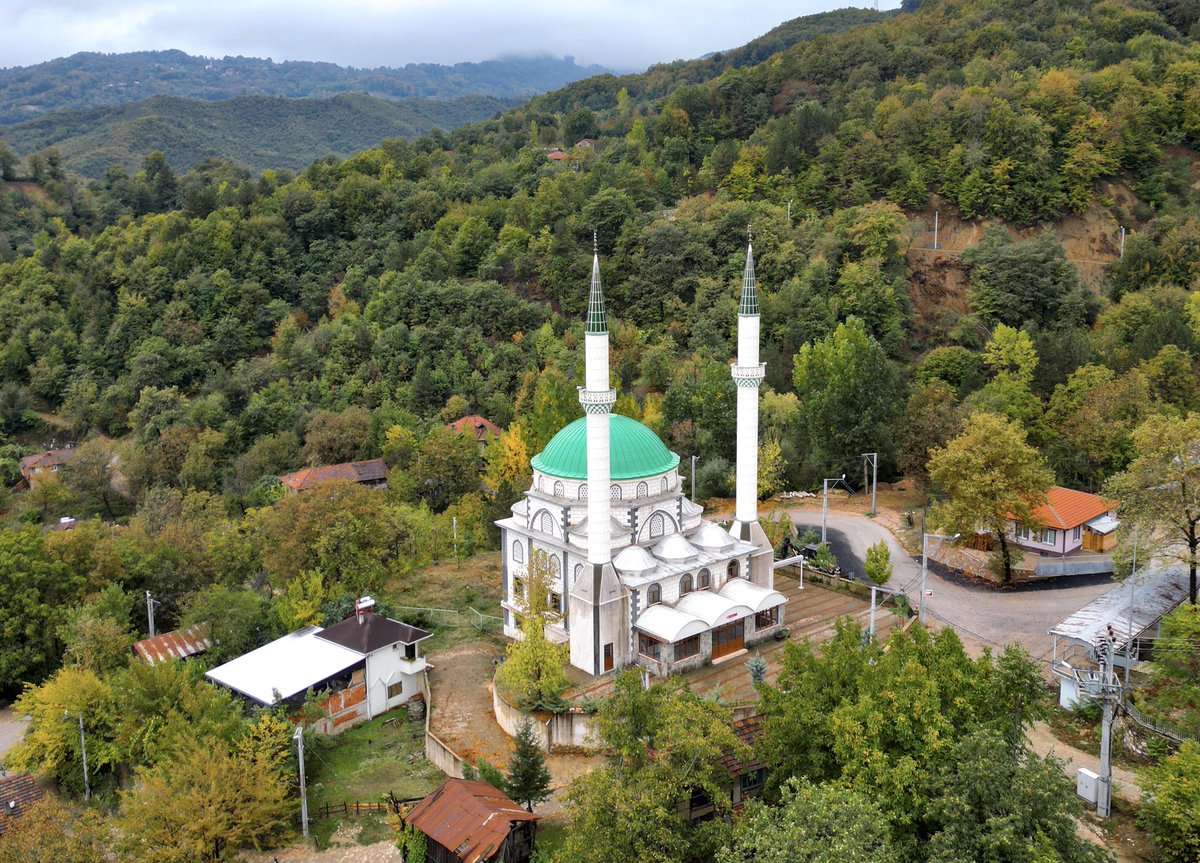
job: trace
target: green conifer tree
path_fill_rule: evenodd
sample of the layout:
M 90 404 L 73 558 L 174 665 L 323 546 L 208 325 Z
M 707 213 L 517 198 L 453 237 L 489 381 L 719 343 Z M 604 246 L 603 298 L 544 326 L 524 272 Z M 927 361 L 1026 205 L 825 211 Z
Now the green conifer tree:
M 545 759 L 534 734 L 532 722 L 527 717 L 522 724 L 515 739 L 515 747 L 509 763 L 506 785 L 509 796 L 515 801 L 524 804 L 531 813 L 533 805 L 549 798 L 551 793 L 550 785 L 551 777 L 546 765 Z

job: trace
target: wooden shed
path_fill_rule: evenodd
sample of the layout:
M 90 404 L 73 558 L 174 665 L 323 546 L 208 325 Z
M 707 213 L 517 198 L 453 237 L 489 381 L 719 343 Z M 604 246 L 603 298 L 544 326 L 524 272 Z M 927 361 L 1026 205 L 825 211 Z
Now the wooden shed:
M 538 816 L 528 812 L 497 789 L 484 782 L 450 778 L 418 803 L 406 819 L 407 823 L 427 837 L 426 863 L 528 863 L 532 854 Z

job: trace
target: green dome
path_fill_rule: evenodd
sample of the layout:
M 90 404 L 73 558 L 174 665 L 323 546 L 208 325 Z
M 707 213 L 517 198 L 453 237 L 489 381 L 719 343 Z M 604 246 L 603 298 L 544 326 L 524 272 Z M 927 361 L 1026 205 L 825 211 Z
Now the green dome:
M 660 475 L 676 468 L 680 459 L 668 449 L 655 433 L 637 421 L 621 415 L 610 414 L 610 478 L 614 481 L 636 479 Z M 587 417 L 581 417 L 562 429 L 552 438 L 543 451 L 532 459 L 532 467 L 537 471 L 556 478 L 575 480 L 587 480 Z

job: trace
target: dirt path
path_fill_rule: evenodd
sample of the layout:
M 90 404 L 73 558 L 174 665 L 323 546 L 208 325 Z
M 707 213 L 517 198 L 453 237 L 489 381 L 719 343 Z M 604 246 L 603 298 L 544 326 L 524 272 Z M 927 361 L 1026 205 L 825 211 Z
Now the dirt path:
M 1038 722 L 1028 731 L 1028 738 L 1033 751 L 1043 757 L 1051 754 L 1065 762 L 1065 772 L 1073 779 L 1078 768 L 1083 767 L 1099 773 L 1099 759 L 1056 738 L 1046 723 Z M 1113 794 L 1131 802 L 1138 803 L 1141 797 L 1141 789 L 1136 776 L 1132 771 L 1113 765 Z
M 0 761 L 22 739 L 29 721 L 27 717 L 17 715 L 11 708 L 0 709 Z
M 248 863 L 306 863 L 401 863 L 401 854 L 392 842 L 385 841 L 367 845 L 336 845 L 322 851 L 316 851 L 307 847 L 296 847 L 260 852 L 243 852 L 242 859 Z

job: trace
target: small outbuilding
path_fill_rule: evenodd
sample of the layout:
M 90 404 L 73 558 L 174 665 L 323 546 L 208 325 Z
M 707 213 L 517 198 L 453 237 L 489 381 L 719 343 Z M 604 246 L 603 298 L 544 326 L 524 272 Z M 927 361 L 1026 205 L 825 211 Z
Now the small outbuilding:
M 320 483 L 339 481 L 353 482 L 367 487 L 386 489 L 388 469 L 384 460 L 376 459 L 343 463 L 309 468 L 279 477 L 280 482 L 292 492 L 302 492 Z
M 419 802 L 404 821 L 423 834 L 427 840 L 426 861 L 410 861 L 410 863 L 526 863 L 531 859 L 538 816 L 527 811 L 498 789 L 484 782 L 450 778 Z
M 185 628 L 164 633 L 136 642 L 131 649 L 135 656 L 150 665 L 154 665 L 169 659 L 186 659 L 204 652 L 211 648 L 210 627 L 208 623 L 198 623 Z

